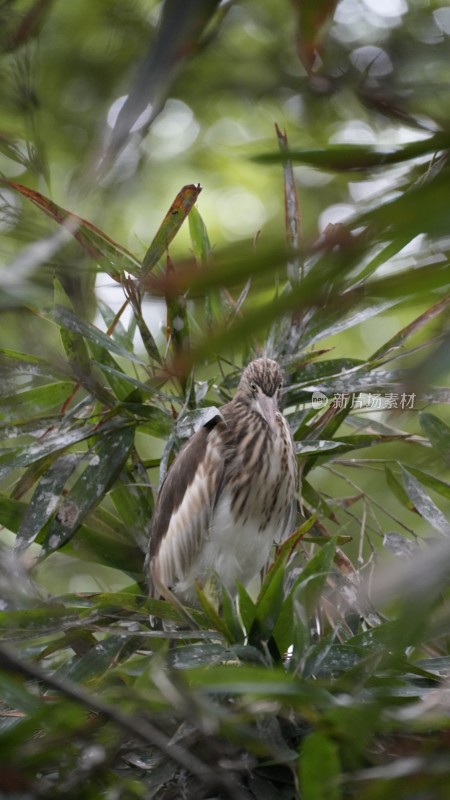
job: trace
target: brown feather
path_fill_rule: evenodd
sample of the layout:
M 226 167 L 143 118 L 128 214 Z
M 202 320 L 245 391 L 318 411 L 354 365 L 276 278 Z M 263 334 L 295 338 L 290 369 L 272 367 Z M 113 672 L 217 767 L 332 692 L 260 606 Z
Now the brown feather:
M 235 398 L 220 409 L 222 420 L 219 416 L 197 431 L 175 459 L 160 489 L 153 521 L 150 548 L 150 581 L 152 594 L 158 594 L 158 586 L 178 587 L 180 594 L 190 600 L 196 599 L 193 584 L 195 578 L 204 580 L 207 573 L 215 568 L 232 591 L 236 577 L 245 581 L 261 568 L 260 560 L 267 557 L 273 537 L 281 538 L 291 532 L 295 514 L 295 493 L 297 473 L 293 444 L 287 423 L 281 413 L 277 412 L 282 376 L 279 366 L 269 359 L 257 359 L 244 370 Z

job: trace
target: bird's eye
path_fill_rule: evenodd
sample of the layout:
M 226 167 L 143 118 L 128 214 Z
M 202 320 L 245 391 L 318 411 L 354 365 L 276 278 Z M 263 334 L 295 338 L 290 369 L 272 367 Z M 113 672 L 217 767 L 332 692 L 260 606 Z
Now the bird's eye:
M 253 393 L 256 394 L 258 388 L 256 383 L 253 380 L 250 384 L 250 387 Z

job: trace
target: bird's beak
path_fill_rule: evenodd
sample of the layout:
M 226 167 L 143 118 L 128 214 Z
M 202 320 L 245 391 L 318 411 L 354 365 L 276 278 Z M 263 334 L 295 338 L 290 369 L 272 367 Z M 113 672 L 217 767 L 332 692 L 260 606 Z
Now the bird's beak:
M 264 394 L 260 393 L 258 397 L 258 403 L 260 412 L 272 431 L 275 432 L 277 427 L 276 422 L 276 417 L 278 410 L 278 403 L 276 393 L 271 397 Z

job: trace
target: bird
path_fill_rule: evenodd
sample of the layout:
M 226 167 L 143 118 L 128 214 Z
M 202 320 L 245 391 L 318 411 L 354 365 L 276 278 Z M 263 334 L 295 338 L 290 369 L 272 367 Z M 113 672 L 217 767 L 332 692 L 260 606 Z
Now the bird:
M 197 581 L 202 585 L 223 585 L 233 598 L 237 593 L 237 581 L 246 587 L 267 564 L 273 544 L 281 541 L 294 531 L 296 512 L 297 467 L 294 444 L 288 424 L 280 408 L 283 379 L 282 370 L 277 362 L 269 358 L 257 358 L 244 368 L 234 399 L 219 408 L 219 413 L 195 432 L 175 458 L 160 487 L 152 520 L 149 550 L 149 573 L 150 595 L 156 598 L 164 594 L 164 587 L 170 589 L 183 604 L 193 607 L 198 606 L 196 586 Z

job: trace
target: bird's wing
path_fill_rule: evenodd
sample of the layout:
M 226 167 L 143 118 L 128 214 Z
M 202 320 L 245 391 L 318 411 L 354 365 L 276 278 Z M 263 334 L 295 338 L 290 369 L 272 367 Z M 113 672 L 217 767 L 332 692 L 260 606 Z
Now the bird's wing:
M 159 585 L 170 587 L 187 574 L 207 535 L 213 511 L 224 473 L 224 461 L 220 431 L 224 423 L 216 420 L 213 424 L 209 424 L 199 429 L 175 459 L 160 489 L 153 521 L 150 545 L 150 590 L 153 595 L 157 594 Z

